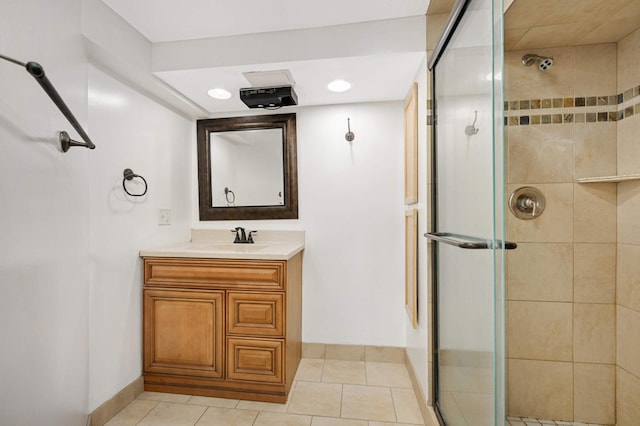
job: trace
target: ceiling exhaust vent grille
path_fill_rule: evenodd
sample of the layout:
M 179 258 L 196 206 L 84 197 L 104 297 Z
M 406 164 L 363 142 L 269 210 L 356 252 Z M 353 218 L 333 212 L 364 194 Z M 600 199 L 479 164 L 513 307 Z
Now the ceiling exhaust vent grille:
M 290 71 L 286 69 L 284 70 L 260 71 L 244 72 L 243 75 L 253 87 L 264 87 L 295 86 L 295 82 Z

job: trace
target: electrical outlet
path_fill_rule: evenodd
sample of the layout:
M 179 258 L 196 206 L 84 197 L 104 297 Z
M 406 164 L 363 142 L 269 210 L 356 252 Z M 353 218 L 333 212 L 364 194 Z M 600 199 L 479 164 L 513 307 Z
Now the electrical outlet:
M 170 225 L 171 223 L 171 210 L 169 209 L 159 209 L 159 219 L 158 224 L 161 225 Z

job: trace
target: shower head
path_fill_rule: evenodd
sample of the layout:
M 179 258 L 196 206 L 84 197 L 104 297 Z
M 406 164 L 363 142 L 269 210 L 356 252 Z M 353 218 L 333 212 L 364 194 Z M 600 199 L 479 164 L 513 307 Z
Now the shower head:
M 546 71 L 548 69 L 553 65 L 554 61 L 552 57 L 547 57 L 541 56 L 534 54 L 525 54 L 522 58 L 521 62 L 525 66 L 530 66 L 536 63 L 538 68 L 542 71 Z

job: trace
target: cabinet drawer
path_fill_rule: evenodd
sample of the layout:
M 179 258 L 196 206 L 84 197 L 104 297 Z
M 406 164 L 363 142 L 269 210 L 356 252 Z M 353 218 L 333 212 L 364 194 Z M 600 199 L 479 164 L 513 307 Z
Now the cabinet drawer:
M 232 337 L 227 339 L 227 379 L 237 381 L 246 381 L 270 383 L 282 383 L 283 377 L 283 347 L 284 343 L 282 340 L 250 339 L 234 338 Z
M 144 281 L 147 286 L 163 286 L 197 288 L 217 288 L 215 287 L 279 290 L 283 290 L 284 286 L 286 270 L 286 261 L 237 260 L 231 259 L 202 259 L 180 258 L 146 258 L 144 262 Z
M 219 291 L 169 290 L 160 289 L 156 290 L 144 290 L 144 373 L 170 374 L 214 378 L 222 378 L 223 367 L 224 317 L 224 293 Z
M 252 335 L 268 337 L 284 337 L 284 312 L 283 308 L 284 294 L 280 293 L 262 293 L 228 292 L 227 309 L 227 331 L 231 334 L 237 334 Z

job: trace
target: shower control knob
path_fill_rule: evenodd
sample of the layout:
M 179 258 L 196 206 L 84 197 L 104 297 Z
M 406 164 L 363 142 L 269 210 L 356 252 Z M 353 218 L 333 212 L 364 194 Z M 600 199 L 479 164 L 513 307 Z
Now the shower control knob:
M 519 197 L 516 201 L 518 210 L 525 212 L 527 211 L 531 211 L 531 214 L 535 216 L 536 212 L 536 203 L 533 199 L 523 195 Z
M 533 187 L 520 187 L 511 194 L 509 201 L 509 209 L 513 215 L 520 219 L 527 220 L 533 219 L 539 216 L 543 213 L 545 206 L 545 198 L 541 191 Z

